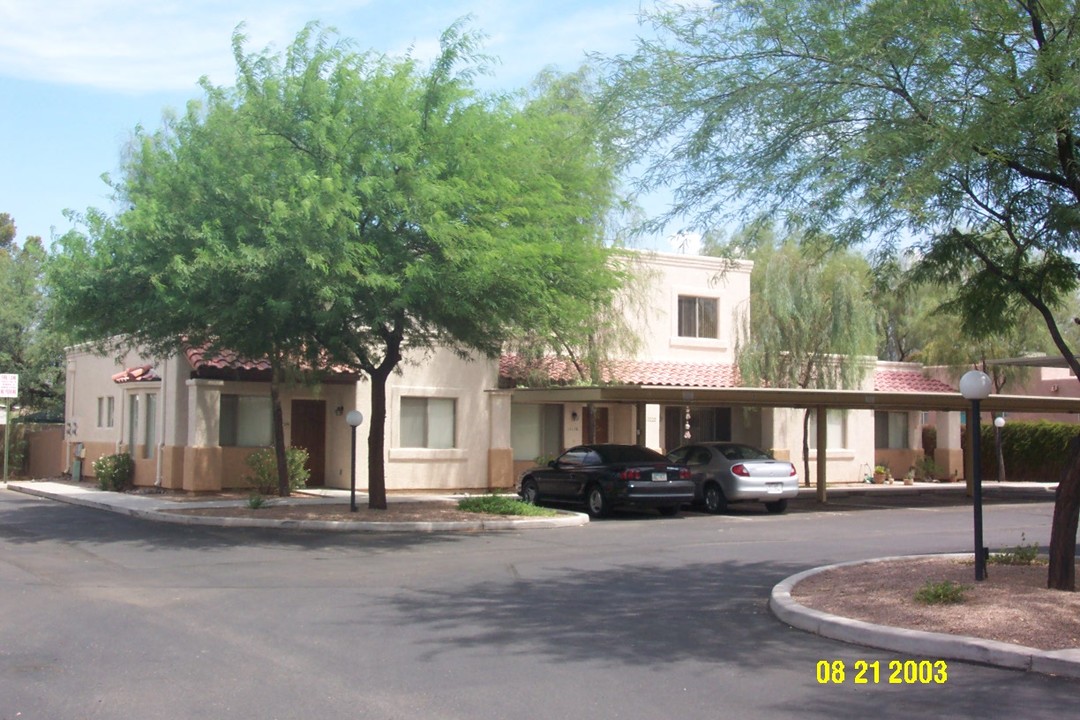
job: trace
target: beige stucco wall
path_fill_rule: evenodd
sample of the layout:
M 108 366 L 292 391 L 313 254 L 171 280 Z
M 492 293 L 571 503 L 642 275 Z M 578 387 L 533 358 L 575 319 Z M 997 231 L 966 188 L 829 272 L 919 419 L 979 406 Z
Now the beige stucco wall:
M 493 427 L 506 427 L 505 437 L 497 441 L 509 443 L 510 404 L 491 393 L 497 388 L 498 362 L 489 358 L 462 359 L 449 350 L 443 349 L 412 357 L 404 363 L 400 374 L 391 376 L 387 390 L 387 415 L 384 439 L 386 450 L 386 486 L 388 490 L 484 490 L 492 482 L 507 483 L 513 461 L 502 452 L 488 453 L 493 450 L 509 450 L 493 444 Z M 450 449 L 402 448 L 399 422 L 401 398 L 408 396 L 454 398 L 456 416 L 455 447 Z M 371 386 L 367 381 L 357 385 L 356 407 L 364 414 L 365 422 L 359 428 L 357 440 L 357 489 L 366 489 L 368 485 L 367 441 L 371 406 Z M 328 486 L 349 487 L 347 470 L 338 482 L 327 478 Z M 498 467 L 488 469 L 493 456 Z M 347 449 L 342 458 L 348 461 Z
M 734 359 L 737 316 L 743 312 L 750 292 L 750 273 L 753 263 L 742 261 L 727 261 L 718 258 L 657 253 L 640 253 L 633 256 L 638 279 L 631 287 L 633 298 L 626 301 L 627 314 L 631 327 L 643 341 L 637 358 L 670 361 L 732 363 Z M 678 299 L 680 295 L 718 299 L 718 339 L 678 337 Z

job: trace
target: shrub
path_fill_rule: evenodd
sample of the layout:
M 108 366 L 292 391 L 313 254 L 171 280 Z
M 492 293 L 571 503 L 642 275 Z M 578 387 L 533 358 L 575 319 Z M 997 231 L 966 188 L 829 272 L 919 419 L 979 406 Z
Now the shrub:
M 943 477 L 945 473 L 944 469 L 937 465 L 933 459 L 929 456 L 925 456 L 917 459 L 914 468 L 914 476 L 920 479 L 933 480 L 939 477 Z
M 459 501 L 458 506 L 462 511 L 503 515 L 542 516 L 552 516 L 557 515 L 556 511 L 526 503 L 514 497 L 505 495 L 486 495 L 466 498 Z
M 937 431 L 935 426 L 931 425 L 925 425 L 921 427 L 921 437 L 924 454 L 930 458 L 934 457 L 937 447 Z
M 7 459 L 8 473 L 13 476 L 22 475 L 26 469 L 26 462 L 29 445 L 27 427 L 22 423 L 12 420 L 5 430 L 9 433 L 7 441 L 7 449 L 10 454 Z M 0 440 L 0 458 L 3 457 L 4 443 Z
M 246 462 L 252 473 L 244 478 L 259 494 L 276 494 L 278 490 L 277 463 L 273 448 L 260 448 L 247 457 Z M 311 473 L 307 468 L 308 453 L 304 448 L 290 447 L 286 449 L 286 462 L 288 473 L 290 491 L 305 487 Z
M 956 584 L 948 580 L 938 582 L 929 581 L 915 593 L 915 600 L 925 604 L 956 604 L 964 601 L 964 593 L 970 586 Z
M 266 506 L 266 500 L 263 495 L 257 492 L 253 492 L 249 496 L 247 503 L 250 509 L 257 510 Z
M 110 491 L 122 492 L 130 488 L 133 482 L 134 472 L 134 462 L 132 456 L 126 453 L 102 456 L 93 462 L 93 467 L 100 489 Z
M 1038 557 L 1039 548 L 1035 542 L 1029 545 L 1024 543 L 1025 536 L 1022 532 L 1021 538 L 1021 542 L 1014 548 L 997 553 L 992 553 L 989 558 L 990 564 L 1009 565 L 1034 565 Z
M 1076 424 L 1042 421 L 1024 421 L 1008 422 L 1001 430 L 1001 441 L 1007 478 L 1011 481 L 1032 481 L 1053 482 L 1058 480 L 1065 469 L 1069 443 L 1078 433 Z M 998 468 L 994 426 L 988 422 L 981 425 L 981 466 L 983 479 L 997 479 Z

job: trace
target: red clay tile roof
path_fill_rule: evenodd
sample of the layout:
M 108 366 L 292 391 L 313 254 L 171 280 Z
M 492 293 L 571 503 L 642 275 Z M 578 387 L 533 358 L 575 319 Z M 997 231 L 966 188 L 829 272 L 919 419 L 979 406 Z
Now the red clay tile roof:
M 188 347 L 185 351 L 185 355 L 196 376 L 208 378 L 223 378 L 236 377 L 256 381 L 269 381 L 272 368 L 268 359 L 253 360 L 230 350 L 222 350 L 209 354 L 206 347 Z M 343 365 L 338 365 L 326 369 L 327 375 L 322 381 L 326 382 L 356 382 L 359 378 L 358 373 Z M 305 362 L 301 369 L 306 371 L 311 370 L 311 366 Z
M 192 347 L 185 351 L 186 356 L 193 369 L 197 371 L 206 369 L 223 370 L 237 370 L 263 372 L 268 372 L 272 369 L 269 361 L 264 359 L 255 361 L 243 357 L 234 352 L 225 350 L 212 354 L 207 354 L 205 347 L 196 348 Z
M 727 363 L 700 363 L 669 361 L 616 360 L 605 363 L 601 373 L 602 381 L 614 384 L 714 388 L 739 388 L 740 379 L 737 366 Z M 566 358 L 550 356 L 540 360 L 528 361 L 516 355 L 503 355 L 500 360 L 500 379 L 512 385 L 545 382 L 562 385 L 579 380 L 579 375 L 574 365 Z M 935 392 L 956 393 L 957 389 L 914 370 L 876 370 L 874 374 L 874 390 L 878 392 Z
M 729 388 L 738 386 L 738 371 L 734 365 L 726 363 L 698 363 L 663 361 L 616 360 L 605 363 L 601 371 L 602 382 L 614 384 L 672 386 L 713 388 Z M 565 384 L 579 380 L 580 376 L 574 365 L 566 358 L 550 356 L 536 361 L 528 361 L 516 355 L 505 355 L 500 358 L 500 378 L 513 384 L 543 381 L 558 384 Z
M 156 374 L 152 365 L 137 366 L 139 367 L 128 368 L 111 376 L 113 383 L 122 384 L 132 382 L 140 382 L 159 381 L 161 377 Z
M 874 374 L 874 391 L 879 392 L 933 392 L 956 393 L 957 389 L 952 387 L 945 383 L 929 377 L 917 371 L 878 370 Z

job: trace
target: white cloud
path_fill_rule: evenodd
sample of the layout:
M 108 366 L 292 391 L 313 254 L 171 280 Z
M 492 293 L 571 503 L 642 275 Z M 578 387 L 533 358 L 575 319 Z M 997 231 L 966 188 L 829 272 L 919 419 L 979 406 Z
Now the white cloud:
M 0 67 L 6 75 L 17 78 L 134 92 L 192 88 L 200 76 L 207 75 L 217 83 L 232 82 L 234 71 L 230 44 L 232 31 L 243 21 L 252 47 L 286 44 L 305 21 L 313 8 L 296 3 L 276 3 L 247 0 L 226 3 L 203 0 L 151 2 L 131 0 L 0 0 Z
M 289 0 L 150 0 L 0 0 L 0 74 L 19 79 L 76 85 L 123 92 L 191 90 L 203 74 L 218 84 L 231 84 L 235 75 L 230 43 L 232 31 L 243 21 L 249 49 L 285 48 L 305 23 L 316 18 L 359 45 L 398 55 L 408 52 L 423 61 L 436 55 L 438 34 L 455 19 L 472 14 L 472 27 L 489 34 L 486 51 L 499 57 L 498 77 L 522 85 L 547 64 L 568 71 L 577 68 L 587 51 L 612 52 L 628 47 L 636 31 L 637 0 L 600 0 L 567 4 L 528 0 L 509 3 L 490 0 L 310 0 L 304 4 Z

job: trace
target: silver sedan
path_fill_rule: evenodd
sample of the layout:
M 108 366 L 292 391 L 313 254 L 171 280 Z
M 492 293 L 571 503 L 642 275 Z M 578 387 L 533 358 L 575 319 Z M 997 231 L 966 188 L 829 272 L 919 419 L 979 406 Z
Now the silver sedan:
M 763 502 L 767 510 L 773 514 L 786 511 L 788 500 L 798 495 L 798 476 L 795 466 L 789 462 L 775 459 L 763 450 L 745 444 L 729 442 L 703 442 L 681 446 L 666 455 L 673 462 L 688 467 L 695 485 L 695 504 L 703 506 L 710 513 L 723 513 L 730 502 L 743 501 Z

